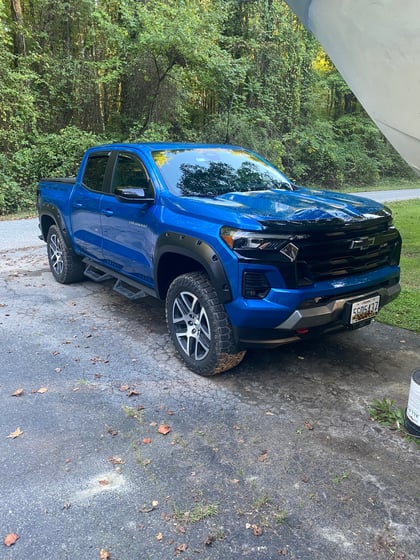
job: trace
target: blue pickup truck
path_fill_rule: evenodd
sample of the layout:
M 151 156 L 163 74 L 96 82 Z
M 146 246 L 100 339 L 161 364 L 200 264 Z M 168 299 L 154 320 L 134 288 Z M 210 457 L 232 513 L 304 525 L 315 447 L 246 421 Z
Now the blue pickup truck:
M 380 308 L 399 295 L 401 237 L 393 225 L 390 211 L 381 204 L 359 197 L 297 186 L 263 158 L 238 146 L 165 143 L 101 145 L 85 152 L 77 178 L 45 179 L 39 182 L 37 200 L 42 238 L 46 241 L 50 268 L 55 279 L 64 284 L 79 281 L 86 277 L 96 281 L 114 280 L 116 292 L 133 299 L 151 295 L 165 301 L 168 330 L 176 350 L 192 372 L 207 376 L 225 371 L 239 364 L 250 347 L 272 347 L 329 332 L 358 328 L 369 324 Z

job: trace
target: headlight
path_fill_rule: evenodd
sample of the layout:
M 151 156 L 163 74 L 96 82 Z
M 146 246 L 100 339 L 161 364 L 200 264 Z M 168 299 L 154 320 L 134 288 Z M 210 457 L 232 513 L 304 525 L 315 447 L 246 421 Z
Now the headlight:
M 220 233 L 221 237 L 230 248 L 236 252 L 244 255 L 248 254 L 256 257 L 255 252 L 262 251 L 267 252 L 267 251 L 283 255 L 290 261 L 295 261 L 298 253 L 298 248 L 293 242 L 296 236 L 276 234 L 266 234 L 263 232 L 252 232 L 226 226 L 221 228 Z

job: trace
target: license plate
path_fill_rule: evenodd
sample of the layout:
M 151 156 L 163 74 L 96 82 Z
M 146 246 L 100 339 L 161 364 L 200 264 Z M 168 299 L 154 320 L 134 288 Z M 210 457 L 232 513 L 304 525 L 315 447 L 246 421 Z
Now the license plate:
M 379 310 L 380 296 L 379 295 L 352 303 L 351 307 L 350 318 L 350 324 L 352 325 L 361 322 L 376 316 Z

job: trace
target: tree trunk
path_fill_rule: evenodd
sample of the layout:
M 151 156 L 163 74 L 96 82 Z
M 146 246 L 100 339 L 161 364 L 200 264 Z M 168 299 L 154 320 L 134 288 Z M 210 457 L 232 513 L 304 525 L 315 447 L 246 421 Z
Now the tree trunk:
M 13 20 L 15 24 L 13 33 L 14 47 L 14 52 L 15 56 L 24 55 L 26 54 L 26 49 L 25 40 L 23 32 L 23 16 L 21 4 L 20 0 L 11 0 L 11 9 Z

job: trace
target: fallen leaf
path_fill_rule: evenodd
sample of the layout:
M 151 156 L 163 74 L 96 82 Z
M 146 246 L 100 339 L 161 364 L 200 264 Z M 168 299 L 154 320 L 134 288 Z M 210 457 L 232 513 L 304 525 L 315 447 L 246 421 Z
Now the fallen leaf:
M 15 544 L 16 542 L 20 537 L 18 534 L 14 533 L 11 533 L 7 535 L 4 540 L 4 544 L 8 547 L 9 547 Z
M 143 444 L 150 444 L 152 442 L 151 438 L 144 438 L 143 440 Z
M 161 424 L 158 429 L 157 432 L 163 435 L 166 435 L 171 432 L 171 428 L 169 425 L 165 424 Z
M 305 421 L 305 425 L 304 423 L 306 429 L 309 430 L 313 430 L 313 426 L 309 421 Z
M 100 560 L 109 560 L 111 558 L 111 554 L 109 552 L 104 549 L 100 549 Z
M 48 392 L 48 388 L 46 387 L 42 387 L 36 391 L 36 393 L 43 394 L 47 392 Z
M 157 539 L 160 543 L 163 539 L 163 535 L 160 531 L 156 536 L 156 541 Z
M 124 464 L 124 461 L 121 457 L 117 456 L 113 456 L 108 459 L 109 462 L 115 465 L 118 464 Z
M 114 437 L 117 435 L 118 435 L 118 431 L 114 429 L 111 427 L 107 426 L 106 429 L 107 433 Z
M 128 397 L 137 396 L 141 394 L 137 391 L 132 389 L 133 390 L 130 390 L 127 394 Z
M 23 388 L 20 388 L 16 390 L 11 396 L 18 397 L 19 397 L 23 394 L 24 390 Z
M 53 370 L 57 373 L 60 373 L 61 372 L 61 368 L 59 367 L 58 367 Z
M 251 526 L 253 530 L 253 534 L 256 536 L 261 536 L 263 533 L 263 529 L 260 527 L 254 524 Z
M 130 388 L 131 387 L 127 384 L 122 384 L 124 385 L 121 385 L 119 389 L 121 392 L 125 392 L 129 390 Z
M 109 480 L 107 479 L 102 479 L 98 481 L 100 485 L 101 485 L 105 486 L 109 484 Z
M 14 439 L 22 435 L 23 433 L 19 426 L 16 430 L 8 435 L 7 438 Z
M 159 502 L 155 500 L 153 500 L 151 506 L 146 506 L 138 510 L 142 513 L 149 513 L 155 510 L 158 506 Z
M 177 554 L 181 554 L 181 553 L 186 551 L 188 547 L 188 545 L 184 543 L 175 548 L 176 555 Z
M 261 536 L 263 532 L 263 529 L 255 524 L 246 523 L 246 525 L 245 525 L 247 529 L 252 529 L 255 536 Z
M 144 513 L 149 513 L 153 511 L 154 511 L 155 508 L 151 506 L 147 506 L 142 508 L 141 509 L 140 507 L 139 512 Z
M 262 451 L 258 457 L 258 461 L 260 462 L 264 462 L 267 461 L 268 457 L 268 451 Z
M 213 534 L 209 534 L 204 542 L 205 545 L 208 546 L 212 545 L 215 542 L 216 538 Z

